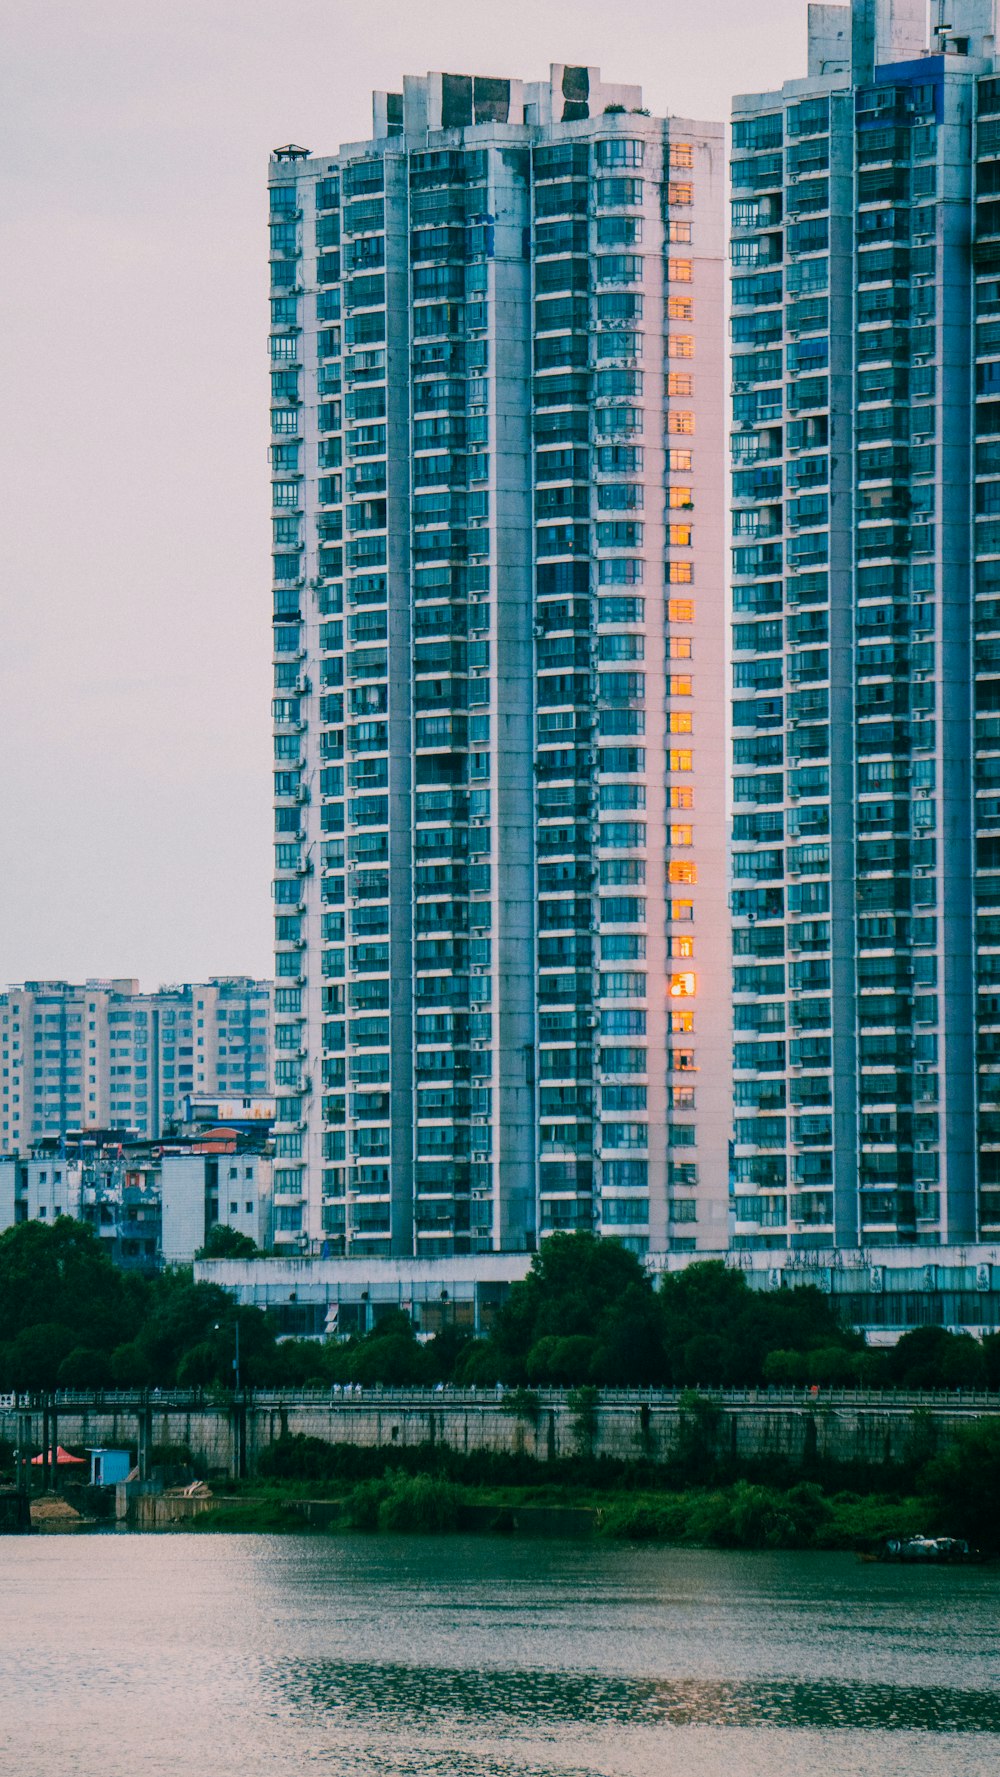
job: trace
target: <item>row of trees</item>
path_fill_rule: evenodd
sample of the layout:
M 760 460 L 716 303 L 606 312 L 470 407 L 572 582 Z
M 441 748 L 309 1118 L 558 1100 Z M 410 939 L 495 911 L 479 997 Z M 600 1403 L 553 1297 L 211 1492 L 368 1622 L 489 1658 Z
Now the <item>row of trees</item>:
M 1000 1335 L 979 1341 L 929 1326 L 908 1334 L 890 1351 L 874 1351 L 838 1321 L 831 1298 L 811 1287 L 756 1293 L 742 1274 L 717 1263 L 696 1263 L 654 1285 L 637 1258 L 618 1243 L 583 1234 L 555 1235 L 543 1244 L 525 1281 L 515 1284 L 485 1339 L 450 1328 L 421 1344 L 407 1315 L 388 1312 L 366 1336 L 345 1342 L 278 1341 L 262 1312 L 239 1306 L 222 1289 L 177 1270 L 152 1280 L 119 1272 L 88 1227 L 63 1217 L 50 1226 L 26 1222 L 0 1236 L 0 1389 L 202 1386 L 231 1383 L 238 1324 L 241 1380 L 251 1386 L 320 1384 L 576 1386 L 820 1384 L 917 1388 L 1000 1387 Z

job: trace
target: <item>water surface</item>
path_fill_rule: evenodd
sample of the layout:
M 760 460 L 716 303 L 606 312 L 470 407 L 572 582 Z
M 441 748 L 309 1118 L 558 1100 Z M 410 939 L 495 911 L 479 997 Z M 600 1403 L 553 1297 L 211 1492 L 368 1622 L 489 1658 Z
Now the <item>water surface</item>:
M 959 1777 L 1000 1772 L 1000 1569 L 943 1571 L 865 1566 L 841 1555 L 719 1553 L 477 1538 L 170 1536 L 9 1539 L 0 1542 L 0 1771 L 24 1777 L 334 1777 L 769 1777 Z

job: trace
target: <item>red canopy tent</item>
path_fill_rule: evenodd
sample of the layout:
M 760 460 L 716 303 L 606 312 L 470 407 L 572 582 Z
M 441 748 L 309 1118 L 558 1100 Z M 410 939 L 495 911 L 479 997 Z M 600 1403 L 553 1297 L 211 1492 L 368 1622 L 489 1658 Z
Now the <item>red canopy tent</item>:
M 75 1465 L 86 1466 L 84 1459 L 73 1456 L 59 1444 L 55 1451 L 55 1466 Z M 44 1451 L 31 1459 L 31 1466 L 43 1466 L 46 1460 Z M 50 1451 L 49 1456 L 50 1466 L 52 1462 L 52 1454 Z

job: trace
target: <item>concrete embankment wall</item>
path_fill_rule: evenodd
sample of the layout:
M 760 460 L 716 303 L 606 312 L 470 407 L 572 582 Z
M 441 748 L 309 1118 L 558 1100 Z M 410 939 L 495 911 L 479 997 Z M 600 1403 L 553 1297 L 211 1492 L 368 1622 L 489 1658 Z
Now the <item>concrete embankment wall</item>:
M 537 1412 L 521 1417 L 496 1398 L 372 1392 L 363 1397 L 255 1397 L 243 1406 L 196 1405 L 168 1400 L 72 1402 L 57 1407 L 57 1437 L 63 1446 L 138 1448 L 146 1465 L 155 1446 L 184 1446 L 214 1475 L 255 1474 L 261 1453 L 284 1434 L 304 1434 L 327 1442 L 391 1448 L 436 1443 L 462 1453 L 482 1451 L 520 1453 L 546 1460 L 587 1452 L 628 1460 L 668 1461 L 682 1440 L 684 1407 L 676 1394 L 646 1397 L 603 1394 L 584 1416 L 564 1393 L 537 1396 Z M 719 1457 L 874 1464 L 906 1462 L 912 1449 L 915 1410 L 927 1414 L 941 1443 L 953 1428 L 983 1414 L 1000 1414 L 1000 1397 L 887 1397 L 831 1394 L 826 1399 L 748 1394 L 707 1397 L 713 1405 L 701 1434 Z M 17 1444 L 22 1436 L 40 1449 L 43 1435 L 41 1410 L 0 1409 L 0 1437 Z

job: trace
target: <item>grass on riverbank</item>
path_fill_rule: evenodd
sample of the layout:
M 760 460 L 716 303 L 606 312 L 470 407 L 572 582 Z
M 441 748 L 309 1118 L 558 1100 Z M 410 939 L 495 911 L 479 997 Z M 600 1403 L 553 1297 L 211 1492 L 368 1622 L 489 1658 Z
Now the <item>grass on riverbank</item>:
M 494 1534 L 519 1530 L 577 1530 L 613 1540 L 741 1549 L 868 1550 L 892 1534 L 909 1534 L 926 1528 L 931 1520 L 927 1502 L 918 1498 L 887 1495 L 828 1494 L 810 1483 L 783 1490 L 743 1481 L 722 1487 L 614 1496 L 567 1488 L 488 1488 L 463 1486 L 440 1476 L 396 1474 L 357 1483 L 338 1500 L 323 1502 L 322 1523 L 310 1522 L 307 1488 L 254 1486 L 253 1494 L 200 1515 L 191 1525 L 199 1531 L 288 1532 L 310 1530 L 443 1534 L 475 1529 Z

